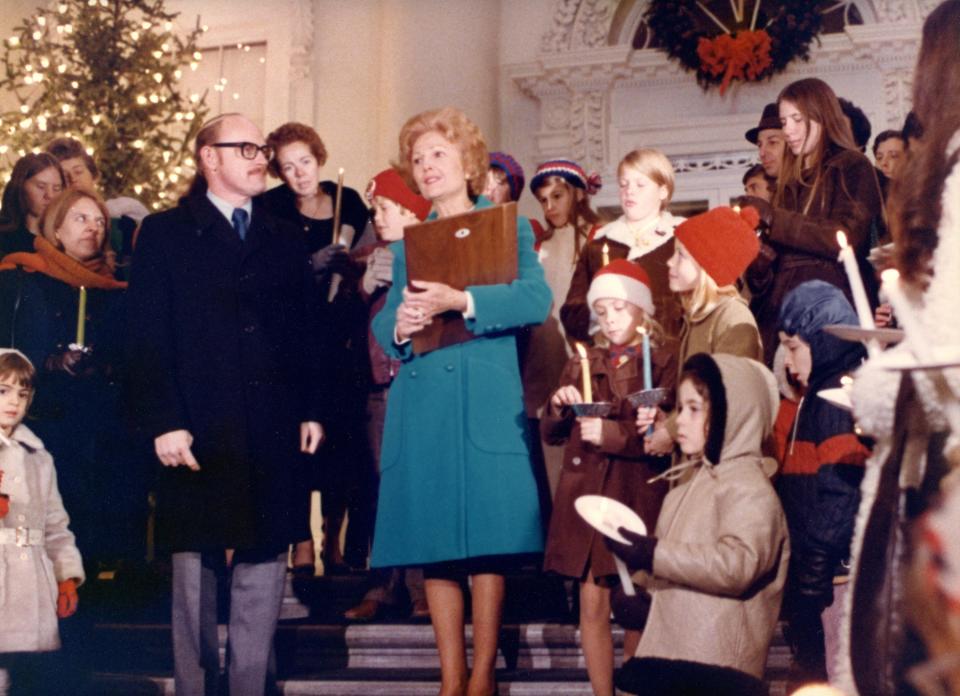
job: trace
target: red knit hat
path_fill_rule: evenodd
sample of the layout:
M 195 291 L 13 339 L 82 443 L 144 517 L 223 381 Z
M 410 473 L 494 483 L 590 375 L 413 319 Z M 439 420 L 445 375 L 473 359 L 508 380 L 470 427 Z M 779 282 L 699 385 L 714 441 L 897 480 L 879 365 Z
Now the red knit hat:
M 390 168 L 379 173 L 371 179 L 366 191 L 367 202 L 372 205 L 374 197 L 381 196 L 391 200 L 415 214 L 419 220 L 423 221 L 430 213 L 431 205 L 429 201 L 413 192 L 406 184 L 396 169 Z
M 621 299 L 640 307 L 649 316 L 653 316 L 655 312 L 655 307 L 652 300 L 651 283 L 647 273 L 641 266 L 625 259 L 616 259 L 600 269 L 593 278 L 587 296 L 588 305 L 592 308 L 595 301 L 605 298 Z
M 708 275 L 721 287 L 734 284 L 758 254 L 760 246 L 755 230 L 759 220 L 758 212 L 752 206 L 738 210 L 728 207 L 718 207 L 704 213 L 691 217 L 675 228 L 674 234 Z

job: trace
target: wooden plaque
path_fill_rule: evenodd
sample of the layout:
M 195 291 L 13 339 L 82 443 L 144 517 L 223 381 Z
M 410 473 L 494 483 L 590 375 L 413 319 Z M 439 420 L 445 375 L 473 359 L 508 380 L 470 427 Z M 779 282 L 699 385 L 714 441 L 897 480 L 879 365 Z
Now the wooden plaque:
M 408 279 L 441 282 L 459 290 L 478 285 L 506 284 L 517 279 L 518 271 L 517 240 L 517 207 L 515 201 L 506 204 L 427 222 L 405 228 L 404 241 Z M 460 312 L 451 311 L 434 317 L 432 324 L 412 336 L 414 353 L 420 354 L 473 339 L 475 335 L 468 330 Z

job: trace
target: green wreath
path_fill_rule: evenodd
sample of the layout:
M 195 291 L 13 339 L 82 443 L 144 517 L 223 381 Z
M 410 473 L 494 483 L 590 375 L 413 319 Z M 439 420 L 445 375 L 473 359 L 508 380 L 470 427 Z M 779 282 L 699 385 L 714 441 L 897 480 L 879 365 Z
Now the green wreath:
M 761 0 L 718 1 L 700 0 L 651 0 L 644 16 L 645 22 L 669 57 L 679 61 L 686 70 L 695 72 L 697 81 L 704 90 L 718 85 L 722 92 L 732 80 L 760 81 L 781 72 L 796 59 L 809 60 L 810 44 L 822 30 L 823 11 L 831 2 L 804 0 L 789 0 L 774 3 Z

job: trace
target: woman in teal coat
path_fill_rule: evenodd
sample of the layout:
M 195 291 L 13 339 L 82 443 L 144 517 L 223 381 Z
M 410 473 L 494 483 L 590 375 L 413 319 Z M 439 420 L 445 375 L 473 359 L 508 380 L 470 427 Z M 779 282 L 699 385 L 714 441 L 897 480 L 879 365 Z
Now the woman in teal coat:
M 402 362 L 389 396 L 381 461 L 381 483 L 372 559 L 373 566 L 413 565 L 424 567 L 426 593 L 441 660 L 441 696 L 479 696 L 494 693 L 494 668 L 504 587 L 502 572 L 515 554 L 542 552 L 543 539 L 536 486 L 530 460 L 515 335 L 520 327 L 544 321 L 552 297 L 534 250 L 534 237 L 527 219 L 518 219 L 518 279 L 508 284 L 470 287 L 464 292 L 439 283 L 410 280 L 418 292 L 409 291 L 403 244 L 394 242 L 393 282 L 385 307 L 372 322 L 375 336 L 388 353 Z M 433 217 L 446 217 L 493 205 L 480 196 L 489 160 L 480 130 L 462 112 L 449 107 L 416 115 L 405 124 L 400 135 L 400 164 L 408 169 L 420 193 L 434 204 Z M 460 311 L 475 339 L 415 356 L 409 338 L 445 311 Z M 472 576 L 474 667 L 468 683 L 465 654 L 462 580 Z

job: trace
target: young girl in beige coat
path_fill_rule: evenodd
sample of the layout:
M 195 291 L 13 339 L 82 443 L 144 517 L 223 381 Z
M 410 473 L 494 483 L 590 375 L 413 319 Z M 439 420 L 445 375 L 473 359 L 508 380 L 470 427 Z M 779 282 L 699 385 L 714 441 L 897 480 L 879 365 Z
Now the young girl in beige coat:
M 68 526 L 69 518 L 62 504 L 52 459 L 40 440 L 22 422 L 33 395 L 34 367 L 22 353 L 11 349 L 0 349 L 0 628 L 0 695 L 8 694 L 10 675 L 30 666 L 29 654 L 59 649 L 58 619 L 73 615 L 77 606 L 77 588 L 85 577 L 80 555 Z
M 696 354 L 685 363 L 678 391 L 678 444 L 685 457 L 664 476 L 682 482 L 666 496 L 652 537 L 619 530 L 632 544 L 623 544 L 607 539 L 607 546 L 634 571 L 645 571 L 644 581 L 653 599 L 635 659 L 626 662 L 615 683 L 623 691 L 650 696 L 680 694 L 688 696 L 754 696 L 768 692 L 761 680 L 780 608 L 789 559 L 788 530 L 780 502 L 762 467 L 761 441 L 770 434 L 780 402 L 774 375 L 758 361 L 724 354 Z

